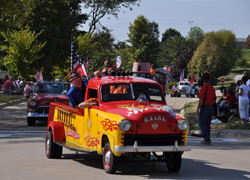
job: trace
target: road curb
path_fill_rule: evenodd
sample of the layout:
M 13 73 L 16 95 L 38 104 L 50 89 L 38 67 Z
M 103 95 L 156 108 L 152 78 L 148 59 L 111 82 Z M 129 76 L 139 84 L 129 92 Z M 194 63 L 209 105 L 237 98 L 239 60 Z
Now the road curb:
M 15 101 L 10 101 L 5 103 L 1 103 L 0 105 L 0 109 L 4 108 L 5 107 L 14 105 L 18 103 L 25 102 L 28 100 L 25 98 L 20 98 L 22 99 L 13 100 Z
M 213 130 L 212 128 L 210 135 L 211 138 L 250 138 L 250 130 L 219 130 L 215 129 Z M 202 136 L 202 134 L 200 130 L 189 130 L 188 135 L 189 136 L 203 137 Z

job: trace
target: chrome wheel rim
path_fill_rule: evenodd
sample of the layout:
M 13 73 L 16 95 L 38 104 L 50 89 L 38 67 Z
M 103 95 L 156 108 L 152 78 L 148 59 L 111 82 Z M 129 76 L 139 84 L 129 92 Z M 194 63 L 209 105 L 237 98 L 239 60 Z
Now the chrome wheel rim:
M 109 169 L 110 165 L 111 157 L 111 153 L 109 149 L 108 148 L 105 152 L 104 161 L 106 169 Z
M 46 144 L 46 151 L 48 155 L 49 153 L 50 140 L 49 137 L 47 137 Z

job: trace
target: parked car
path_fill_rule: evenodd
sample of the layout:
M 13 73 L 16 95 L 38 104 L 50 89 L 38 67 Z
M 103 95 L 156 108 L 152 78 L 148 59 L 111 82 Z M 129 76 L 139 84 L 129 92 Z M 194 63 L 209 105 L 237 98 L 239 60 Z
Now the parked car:
M 49 107 L 51 102 L 60 102 L 65 104 L 69 104 L 69 101 L 67 96 L 67 92 L 70 88 L 70 84 L 65 82 L 40 82 L 36 84 L 35 84 L 33 92 L 30 96 L 28 100 L 27 107 L 27 123 L 30 127 L 35 125 L 37 120 L 43 120 L 48 118 Z
M 123 159 L 122 157 L 139 157 L 144 159 L 145 161 L 162 162 L 166 163 L 167 167 L 170 172 L 177 172 L 181 169 L 182 156 L 183 152 L 192 149 L 187 145 L 188 121 L 182 116 L 175 113 L 166 103 L 163 91 L 160 84 L 150 79 L 135 77 L 131 77 L 107 76 L 109 77 L 93 78 L 89 81 L 86 91 L 85 99 L 96 98 L 98 102 L 98 105 L 83 109 L 75 109 L 68 105 L 56 102 L 51 103 L 49 111 L 45 149 L 47 158 L 61 158 L 63 147 L 74 151 L 91 152 L 96 152 L 103 157 L 103 167 L 106 173 L 115 173 L 118 165 L 118 158 Z M 113 95 L 111 89 L 123 89 L 118 93 Z M 155 152 L 163 152 L 160 154 Z
M 178 90 L 181 95 L 186 95 L 184 96 L 189 97 L 191 92 L 191 83 L 189 81 L 185 80 L 184 81 L 180 81 L 178 84 Z

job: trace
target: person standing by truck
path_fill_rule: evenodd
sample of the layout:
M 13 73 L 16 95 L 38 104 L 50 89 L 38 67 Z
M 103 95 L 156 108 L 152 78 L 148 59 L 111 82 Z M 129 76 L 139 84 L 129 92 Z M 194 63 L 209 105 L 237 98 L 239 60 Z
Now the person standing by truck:
M 203 79 L 204 85 L 201 89 L 200 92 L 199 101 L 196 113 L 199 117 L 199 126 L 203 136 L 204 140 L 199 143 L 201 144 L 211 144 L 210 133 L 210 126 L 214 109 L 213 105 L 216 101 L 216 97 L 215 90 L 212 85 L 209 84 L 209 75 L 208 73 L 204 73 L 203 75 Z

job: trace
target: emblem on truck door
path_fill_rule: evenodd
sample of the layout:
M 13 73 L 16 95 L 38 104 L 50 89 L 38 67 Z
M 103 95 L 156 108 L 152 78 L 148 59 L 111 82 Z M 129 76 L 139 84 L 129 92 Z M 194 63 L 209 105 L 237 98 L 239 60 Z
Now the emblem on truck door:
M 158 126 L 158 124 L 154 122 L 152 125 L 152 126 L 155 131 Z

